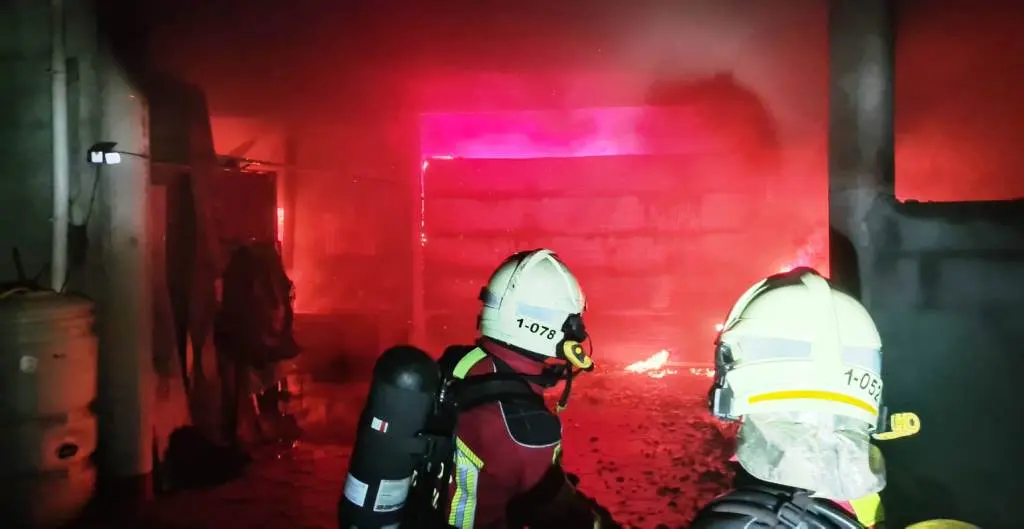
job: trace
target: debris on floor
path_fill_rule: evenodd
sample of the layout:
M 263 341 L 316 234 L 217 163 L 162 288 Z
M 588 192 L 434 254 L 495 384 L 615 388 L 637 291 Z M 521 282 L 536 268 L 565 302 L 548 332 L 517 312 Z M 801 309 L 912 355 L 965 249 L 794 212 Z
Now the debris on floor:
M 608 509 L 619 523 L 627 527 L 648 528 L 685 527 L 699 506 L 724 491 L 732 477 L 726 464 L 732 449 L 734 430 L 710 418 L 705 406 L 709 378 L 684 369 L 639 371 L 611 369 L 580 377 L 574 385 L 572 398 L 563 418 L 565 467 L 580 478 L 579 488 Z M 307 436 L 290 447 L 276 446 L 253 450 L 253 461 L 243 478 L 213 488 L 183 492 L 160 498 L 146 508 L 143 524 L 154 529 L 218 529 L 229 526 L 235 529 L 334 529 L 336 506 L 345 476 L 354 428 L 367 388 L 366 383 L 320 384 L 307 387 L 298 415 Z

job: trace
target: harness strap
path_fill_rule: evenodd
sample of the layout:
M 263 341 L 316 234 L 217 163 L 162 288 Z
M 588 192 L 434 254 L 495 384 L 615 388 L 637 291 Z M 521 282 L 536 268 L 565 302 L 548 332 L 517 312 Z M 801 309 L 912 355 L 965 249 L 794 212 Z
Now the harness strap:
M 535 392 L 528 382 L 516 374 L 492 373 L 481 375 L 475 375 L 453 381 L 449 388 L 452 393 L 458 411 L 467 411 L 476 407 L 490 403 L 514 401 L 529 402 L 544 405 L 544 400 L 542 396 Z

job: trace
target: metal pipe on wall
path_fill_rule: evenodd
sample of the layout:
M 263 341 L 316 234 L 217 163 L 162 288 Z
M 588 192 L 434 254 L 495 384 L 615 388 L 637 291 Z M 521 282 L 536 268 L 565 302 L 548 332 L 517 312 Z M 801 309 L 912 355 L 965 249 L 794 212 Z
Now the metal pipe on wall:
M 68 113 L 68 98 L 65 39 L 65 12 L 63 0 L 51 0 L 51 69 L 53 184 L 52 248 L 50 277 L 52 290 L 61 291 L 66 283 L 67 269 L 67 244 L 70 209 L 70 174 L 71 170 Z

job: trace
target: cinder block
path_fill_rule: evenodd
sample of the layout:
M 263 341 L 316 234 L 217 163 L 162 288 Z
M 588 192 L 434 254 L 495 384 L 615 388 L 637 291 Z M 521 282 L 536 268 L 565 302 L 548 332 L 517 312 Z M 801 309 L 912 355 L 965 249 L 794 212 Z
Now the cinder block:
M 938 271 L 933 284 L 921 284 L 919 288 L 927 289 L 933 303 L 939 307 L 952 310 L 963 309 L 995 309 L 1001 307 L 1007 310 L 1015 310 L 1024 305 L 1024 261 L 996 261 L 981 254 L 977 257 L 956 257 L 940 259 L 937 264 Z
M 982 252 L 996 250 L 1019 250 L 1022 243 L 1019 227 L 1013 222 L 987 222 L 981 219 L 971 219 L 967 214 L 962 216 L 948 211 L 945 215 L 921 218 L 902 217 L 897 221 L 901 251 L 919 252 L 961 250 Z
M 424 256 L 428 267 L 438 270 L 453 267 L 475 267 L 492 270 L 506 257 L 517 251 L 539 248 L 548 248 L 557 252 L 570 267 L 581 272 L 588 268 L 598 268 L 630 273 L 657 270 L 679 270 L 681 266 L 680 254 L 702 251 L 700 246 L 691 244 L 685 238 L 659 235 L 641 236 L 594 236 L 584 237 L 563 235 L 517 237 L 511 233 L 509 237 L 478 237 L 474 238 L 442 237 L 429 237 L 424 249 Z
M 473 310 L 479 306 L 479 291 L 484 287 L 491 271 L 483 271 L 480 275 L 474 278 L 456 279 L 450 277 L 435 277 L 427 276 L 424 288 L 424 302 L 427 309 L 436 308 L 440 310 L 457 310 L 468 309 Z
M 426 200 L 423 221 L 429 238 L 434 233 L 442 235 L 472 235 L 476 233 L 494 233 L 504 231 L 516 231 L 530 228 L 531 223 L 530 219 L 531 213 L 539 209 L 538 203 L 521 200 L 489 200 L 446 198 L 435 198 Z
M 580 282 L 588 295 L 588 302 L 595 306 L 606 306 L 615 307 L 619 310 L 640 310 L 651 311 L 666 308 L 672 300 L 665 295 L 665 291 L 673 281 L 673 277 L 668 275 L 645 277 L 619 277 L 608 275 L 598 277 L 592 277 Z
M 752 214 L 763 208 L 758 201 L 760 197 L 749 194 L 735 192 L 733 193 L 711 193 L 701 196 L 698 209 L 701 226 L 708 230 L 739 230 L 749 226 L 749 221 Z
M 477 335 L 476 326 L 477 310 L 464 310 L 456 312 L 432 313 L 426 319 L 425 332 L 430 349 L 430 353 L 437 355 L 443 354 L 443 348 L 449 345 L 458 344 L 471 344 Z
M 504 258 L 516 251 L 518 247 L 515 240 L 511 238 L 464 238 L 447 236 L 443 237 L 433 237 L 428 234 L 427 242 L 423 249 L 425 262 L 431 267 L 476 267 L 493 270 Z
M 695 210 L 688 198 L 625 195 L 620 197 L 548 197 L 484 200 L 460 198 L 427 199 L 424 216 L 424 223 L 428 234 L 451 235 L 457 234 L 492 233 L 504 231 L 518 233 L 525 232 L 562 233 L 576 235 L 593 235 L 648 230 L 654 232 L 695 230 L 701 227 L 700 212 Z
M 50 251 L 52 204 L 52 138 L 50 124 L 50 97 L 47 55 L 37 53 L 36 47 L 30 42 L 38 26 L 28 3 L 21 2 L 10 17 L 0 17 L 4 23 L 17 21 L 17 31 L 0 33 L 0 65 L 7 75 L 0 88 L 0 97 L 5 103 L 0 110 L 0 158 L 5 161 L 0 184 L 0 226 L 7 228 L 0 232 L 0 247 L 5 248 L 8 257 L 0 259 L 0 278 L 13 279 L 16 273 L 9 252 L 12 247 L 19 250 L 27 274 L 34 275 L 50 261 Z M 47 21 L 47 9 L 42 9 L 43 20 Z
M 643 156 L 637 157 L 563 158 L 549 158 L 506 160 L 432 160 L 423 179 L 427 197 L 478 195 L 482 193 L 560 196 L 586 194 L 600 196 L 616 196 L 633 192 L 666 192 L 686 184 L 679 176 L 685 172 L 689 157 L 673 156 Z

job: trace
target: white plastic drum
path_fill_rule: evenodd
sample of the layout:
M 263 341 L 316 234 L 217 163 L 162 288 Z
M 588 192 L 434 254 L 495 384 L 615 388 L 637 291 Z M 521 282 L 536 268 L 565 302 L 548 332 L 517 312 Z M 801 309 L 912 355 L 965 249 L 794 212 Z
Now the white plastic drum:
M 4 433 L 0 438 L 0 478 L 10 492 L 0 496 L 0 519 L 15 526 L 42 528 L 58 526 L 79 515 L 94 495 L 96 476 L 91 460 L 97 441 L 96 419 L 90 408 L 97 394 L 97 342 L 93 329 L 93 308 L 91 303 L 80 298 L 40 292 L 0 292 L 0 427 Z

